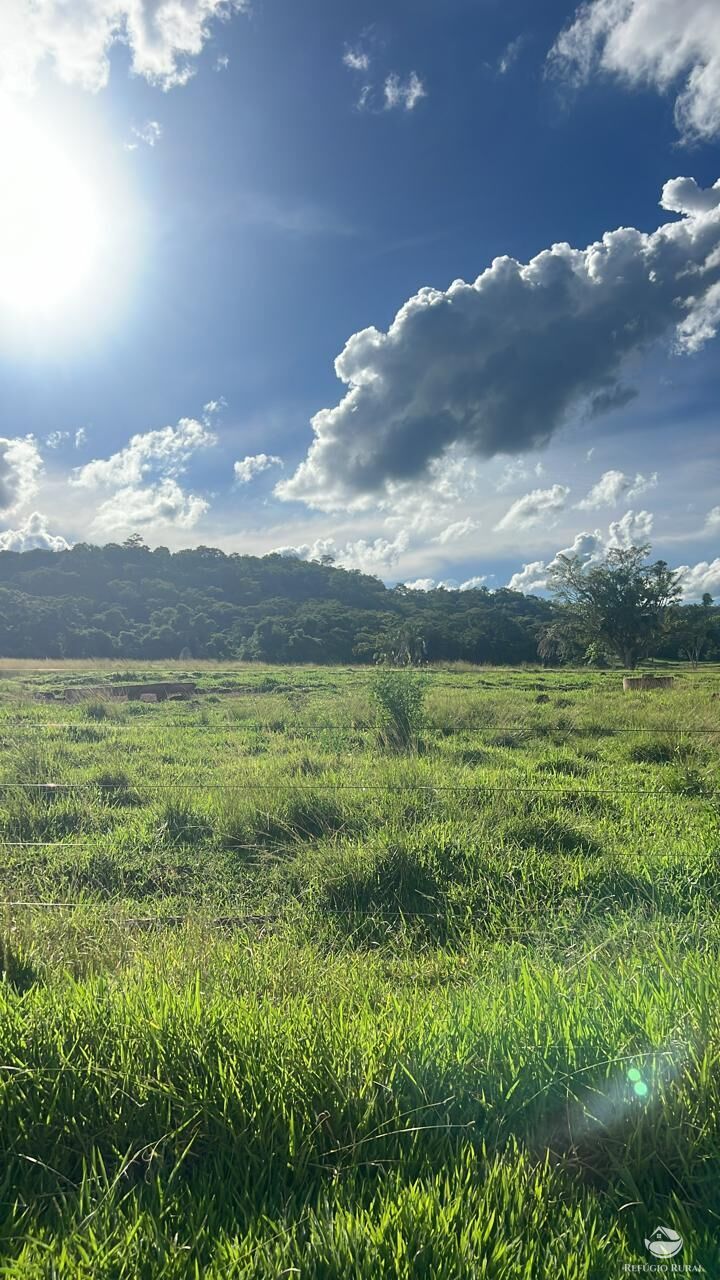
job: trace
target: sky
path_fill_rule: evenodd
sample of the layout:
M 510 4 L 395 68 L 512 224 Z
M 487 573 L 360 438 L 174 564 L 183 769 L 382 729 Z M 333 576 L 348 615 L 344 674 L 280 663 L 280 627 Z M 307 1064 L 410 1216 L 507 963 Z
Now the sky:
M 720 4 L 713 0 L 441 0 L 250 0 L 2 0 L 0 33 L 0 549 L 111 542 L 139 533 L 150 546 L 216 546 L 234 552 L 320 558 L 424 589 L 440 584 L 541 591 L 559 551 L 593 564 L 612 548 L 644 543 L 681 572 L 686 600 L 720 594 L 720 361 Z

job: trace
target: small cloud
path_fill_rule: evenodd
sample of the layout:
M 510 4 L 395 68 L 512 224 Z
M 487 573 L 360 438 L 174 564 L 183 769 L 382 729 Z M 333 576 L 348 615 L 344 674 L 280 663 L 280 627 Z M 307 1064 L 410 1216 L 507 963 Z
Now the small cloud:
M 716 506 L 707 514 L 706 523 L 709 528 L 720 527 L 720 506 Z
M 210 420 L 221 413 L 223 409 L 227 408 L 227 402 L 223 396 L 210 400 L 203 405 L 203 421 L 206 425 L 210 425 Z
M 706 561 L 700 562 L 693 566 L 680 566 L 676 571 L 680 576 L 680 582 L 684 599 L 700 599 L 704 593 L 708 593 L 715 596 L 720 594 L 720 556 L 711 562 Z
M 62 445 L 65 440 L 69 439 L 70 433 L 66 431 L 57 430 L 50 433 L 45 439 L 45 445 L 52 450 L 57 449 Z
M 578 509 L 596 509 L 603 506 L 612 506 L 624 499 L 633 500 L 647 490 L 656 487 L 658 482 L 658 476 L 655 472 L 648 478 L 637 472 L 634 480 L 618 470 L 607 470 L 584 498 L 576 504 Z
M 0 550 L 20 552 L 36 549 L 52 551 L 68 550 L 71 544 L 61 535 L 52 535 L 47 529 L 48 517 L 40 513 L 34 512 L 15 530 L 8 529 L 0 533 Z
M 228 69 L 230 60 L 227 55 L 220 55 L 216 60 L 214 68 L 216 72 L 221 72 Z
M 514 487 L 518 483 L 528 480 L 532 474 L 539 478 L 544 472 L 543 464 L 538 461 L 531 469 L 523 458 L 517 458 L 506 464 L 500 478 L 495 484 L 496 492 L 503 492 Z
M 393 72 L 388 75 L 384 84 L 384 101 L 386 111 L 398 108 L 408 111 L 413 110 L 419 101 L 427 95 L 427 90 L 415 71 L 412 71 L 403 83 L 398 74 Z
M 570 490 L 568 486 L 557 484 L 548 489 L 535 489 L 514 502 L 495 527 L 496 530 L 526 529 L 543 522 L 546 516 L 552 516 L 564 509 Z
M 118 490 L 98 507 L 93 523 L 93 528 L 105 532 L 124 529 L 137 529 L 159 525 L 187 529 L 193 528 L 209 508 L 209 503 L 197 495 L 185 492 L 175 479 L 167 477 L 155 484 L 140 486 L 129 485 Z
M 87 432 L 84 427 L 80 427 L 75 433 L 74 440 L 74 446 L 76 449 L 81 447 L 87 442 Z
M 547 588 L 547 568 L 544 561 L 535 561 L 523 565 L 521 570 L 512 575 L 508 583 L 509 589 L 526 593 L 533 593 Z
M 527 38 L 525 34 L 522 34 L 509 42 L 497 62 L 497 70 L 500 75 L 506 74 L 516 62 L 525 42 Z
M 370 66 L 370 58 L 367 52 L 359 47 L 354 48 L 347 48 L 342 59 L 344 65 L 354 71 L 367 71 Z
M 283 466 L 283 460 L 278 456 L 261 453 L 256 455 L 248 455 L 243 460 L 234 462 L 234 472 L 236 480 L 242 484 L 247 484 L 256 476 L 274 466 Z
M 136 150 L 141 143 L 153 149 L 163 136 L 163 126 L 157 121 L 150 120 L 140 127 L 133 126 L 131 130 L 132 135 L 138 141 L 130 141 L 125 144 L 125 149 L 129 151 Z
M 457 521 L 452 523 L 442 530 L 432 541 L 445 545 L 451 542 L 455 542 L 460 540 L 479 527 L 479 522 L 469 517 L 461 521 Z
M 35 439 L 30 435 L 25 437 L 0 438 L 0 514 L 11 512 L 25 503 L 34 495 L 38 487 L 38 477 L 42 469 L 42 461 Z
M 653 523 L 653 515 L 649 512 L 644 510 L 636 513 L 629 509 L 620 520 L 611 523 L 609 527 L 609 539 L 607 544 L 609 548 L 627 548 L 644 544 L 651 538 Z

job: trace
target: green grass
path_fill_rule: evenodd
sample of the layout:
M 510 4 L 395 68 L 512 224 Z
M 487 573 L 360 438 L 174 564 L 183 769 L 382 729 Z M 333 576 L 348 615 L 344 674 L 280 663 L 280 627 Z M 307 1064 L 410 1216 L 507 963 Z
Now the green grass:
M 650 1260 L 642 1241 L 661 1222 L 682 1232 L 682 1261 L 716 1276 L 720 1251 L 720 1014 L 716 978 L 720 956 L 720 745 L 717 668 L 677 669 L 674 690 L 628 695 L 612 673 L 460 668 L 428 672 L 423 722 L 399 751 L 375 705 L 372 671 L 182 665 L 199 690 L 191 703 L 113 703 L 110 664 L 13 664 L 0 675 L 0 839 L 3 843 L 0 939 L 0 1274 L 16 1277 L 308 1277 L 610 1280 Z M 159 664 L 132 670 L 133 680 L 178 670 Z

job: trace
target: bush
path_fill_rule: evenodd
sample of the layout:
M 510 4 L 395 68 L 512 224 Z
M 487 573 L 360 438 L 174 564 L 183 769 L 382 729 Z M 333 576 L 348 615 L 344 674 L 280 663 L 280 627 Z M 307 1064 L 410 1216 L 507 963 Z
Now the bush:
M 425 694 L 425 682 L 422 676 L 411 670 L 395 670 L 383 668 L 377 671 L 372 688 L 372 695 L 379 712 L 381 742 L 389 749 L 406 751 L 417 747 L 422 722 Z

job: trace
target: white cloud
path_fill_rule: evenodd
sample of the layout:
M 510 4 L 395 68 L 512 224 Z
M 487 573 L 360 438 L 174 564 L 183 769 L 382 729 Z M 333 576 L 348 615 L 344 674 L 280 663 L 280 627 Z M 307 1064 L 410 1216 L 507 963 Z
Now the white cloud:
M 684 599 L 689 600 L 699 600 L 706 592 L 714 596 L 720 593 L 720 556 L 711 562 L 704 561 L 692 566 L 680 566 L 677 571 L 680 575 L 680 582 Z
M 234 462 L 234 472 L 237 482 L 247 484 L 257 475 L 274 466 L 283 466 L 283 460 L 278 456 L 261 453 L 256 455 L 248 455 L 243 460 Z
M 51 449 L 56 449 L 60 447 L 65 440 L 69 439 L 70 435 L 69 431 L 55 430 L 46 437 L 44 442 L 47 447 Z
M 512 575 L 508 583 L 510 589 L 529 594 L 546 589 L 547 583 L 547 568 L 544 561 L 541 560 L 524 564 L 521 570 Z
M 126 529 L 136 529 L 154 526 L 170 526 L 185 529 L 193 528 L 208 509 L 209 503 L 199 496 L 186 493 L 174 479 L 166 478 L 153 485 L 137 486 L 129 485 L 121 488 L 98 507 L 93 522 L 93 528 L 105 532 Z
M 125 144 L 125 149 L 131 151 L 137 149 L 139 142 L 153 149 L 156 144 L 160 141 L 163 135 L 163 126 L 157 121 L 149 120 L 143 125 L 138 127 L 133 126 L 131 130 L 132 135 L 138 141 L 132 141 Z
M 43 64 L 48 61 L 62 81 L 95 92 L 107 86 L 110 72 L 110 53 L 114 45 L 123 44 L 128 48 L 133 73 L 166 90 L 187 83 L 194 73 L 191 59 L 197 58 L 209 36 L 212 20 L 226 18 L 246 8 L 245 0 L 71 0 L 3 0 L 0 9 L 0 88 L 30 93 Z
M 554 515 L 565 508 L 568 495 L 570 491 L 569 487 L 556 483 L 549 489 L 536 489 L 516 500 L 494 528 L 498 530 L 525 529 L 544 522 L 547 515 Z
M 214 69 L 219 73 L 228 69 L 230 61 L 229 57 L 226 55 L 219 55 L 216 60 Z
M 546 590 L 549 571 L 558 565 L 560 556 L 579 561 L 583 566 L 600 562 L 612 547 L 627 547 L 644 543 L 648 539 L 652 526 L 652 514 L 645 512 L 635 513 L 629 510 L 621 520 L 610 524 L 607 537 L 603 537 L 602 530 L 582 531 L 576 535 L 571 545 L 558 551 L 550 561 L 538 560 L 524 564 L 521 570 L 512 575 L 507 584 L 512 589 L 531 593 Z
M 393 485 L 422 483 L 452 444 L 480 458 L 535 449 L 547 443 L 572 413 L 605 411 L 627 397 L 619 377 L 627 360 L 663 337 L 674 335 L 679 350 L 697 350 L 720 322 L 720 251 L 720 206 L 703 212 L 684 207 L 685 216 L 649 234 L 624 226 L 582 250 L 558 243 L 524 265 L 509 257 L 499 258 L 473 283 L 456 280 L 446 291 L 426 287 L 404 304 L 386 333 L 372 327 L 353 334 L 334 364 L 348 391 L 336 406 L 320 410 L 312 420 L 314 440 L 296 473 L 276 486 L 277 495 L 329 511 L 387 497 Z
M 70 480 L 71 484 L 88 488 L 103 486 L 115 487 L 136 486 L 149 472 L 158 471 L 162 477 L 175 477 L 183 471 L 193 452 L 216 443 L 216 437 L 205 424 L 193 419 L 183 418 L 174 429 L 170 426 L 133 436 L 126 447 L 106 459 L 96 459 L 74 470 Z
M 330 555 L 338 566 L 357 569 L 367 573 L 374 574 L 394 567 L 408 547 L 410 539 L 407 530 L 401 530 L 393 540 L 378 537 L 371 541 L 361 539 L 346 542 L 344 546 L 338 546 L 334 538 L 317 539 L 313 544 L 304 544 L 274 548 L 271 554 L 278 554 L 286 558 L 296 558 L 304 560 L 319 560 L 325 555 Z
M 74 469 L 70 477 L 70 485 L 92 490 L 103 488 L 115 491 L 97 509 L 91 526 L 98 531 L 145 528 L 157 525 L 188 529 L 194 527 L 210 505 L 206 500 L 183 489 L 178 482 L 195 451 L 216 444 L 216 437 L 205 422 L 184 418 L 174 427 L 168 427 L 133 436 L 126 447 L 106 459 L 95 459 L 85 465 Z
M 0 437 L 0 514 L 5 514 L 24 504 L 37 492 L 39 474 L 42 468 L 42 460 L 35 441 L 32 436 L 14 438 Z
M 405 81 L 401 80 L 398 74 L 393 72 L 387 76 L 384 85 L 384 94 L 385 110 L 399 108 L 409 111 L 413 110 L 419 101 L 428 95 L 426 89 L 416 72 L 412 71 Z
M 713 528 L 720 525 L 720 506 L 715 506 L 708 514 L 706 520 L 707 526 Z
M 47 447 L 54 450 L 59 448 L 68 441 L 72 440 L 74 448 L 79 448 L 86 442 L 87 434 L 85 428 L 80 427 L 73 433 L 67 430 L 56 430 L 52 432 L 45 438 L 44 443 Z
M 342 60 L 344 65 L 350 69 L 356 71 L 367 71 L 370 66 L 370 58 L 367 52 L 360 47 L 355 48 L 347 48 Z
M 426 592 L 441 589 L 462 592 L 477 589 L 485 583 L 486 575 L 473 577 L 459 584 L 454 578 L 437 580 L 430 577 L 416 579 L 412 581 L 408 581 L 403 584 L 407 589 Z
M 653 515 L 647 511 L 635 512 L 629 509 L 620 520 L 611 523 L 609 527 L 609 537 L 607 545 L 610 548 L 627 548 L 644 544 L 650 540 L 653 524 Z
M 18 529 L 0 531 L 0 550 L 20 552 L 35 549 L 58 551 L 69 549 L 71 544 L 62 536 L 50 534 L 47 527 L 47 517 L 37 512 L 32 512 Z
M 596 509 L 603 506 L 614 506 L 624 499 L 632 500 L 647 490 L 656 487 L 658 478 L 655 472 L 649 478 L 637 473 L 634 480 L 618 470 L 608 470 L 581 501 L 576 504 L 579 509 Z
M 532 469 L 522 457 L 512 460 L 506 464 L 500 478 L 495 482 L 495 487 L 498 492 L 503 492 L 528 479 L 533 474 L 539 478 L 544 472 L 543 463 L 537 462 Z
M 715 0 L 592 0 L 579 8 L 572 24 L 561 33 L 549 55 L 551 69 L 579 85 L 598 72 L 614 75 L 631 85 L 653 87 L 662 92 L 679 90 L 675 103 L 675 115 L 678 128 L 686 139 L 714 139 L 720 132 L 720 7 Z
M 479 521 L 467 516 L 464 520 L 453 522 L 440 531 L 433 539 L 433 541 L 443 545 L 453 542 L 457 542 L 479 527 Z
M 221 396 L 210 400 L 203 405 L 203 420 L 208 426 L 210 419 L 221 413 L 223 409 L 227 408 L 227 402 L 225 397 Z
M 504 75 L 510 70 L 515 63 L 527 38 L 522 34 L 509 42 L 498 60 L 497 67 L 499 74 Z

